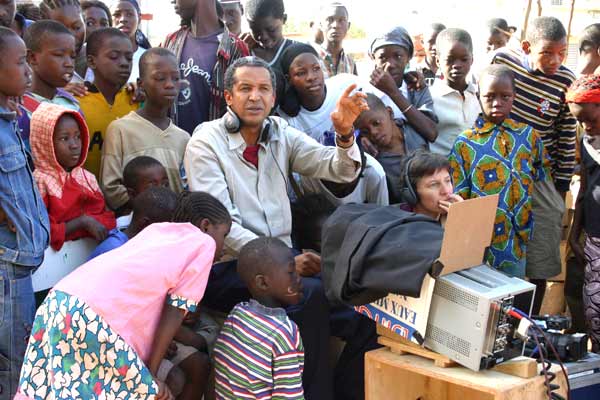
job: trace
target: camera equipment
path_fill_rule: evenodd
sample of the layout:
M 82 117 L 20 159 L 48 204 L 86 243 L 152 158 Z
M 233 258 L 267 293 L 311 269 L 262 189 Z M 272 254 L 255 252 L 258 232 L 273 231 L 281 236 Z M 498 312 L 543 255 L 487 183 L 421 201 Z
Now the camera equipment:
M 549 359 L 556 360 L 556 358 L 552 352 L 548 351 L 549 344 L 553 345 L 562 361 L 577 361 L 586 356 L 587 352 L 588 335 L 581 333 L 569 334 L 565 334 L 559 331 L 571 328 L 571 318 L 557 315 L 544 315 L 531 317 L 537 327 L 544 331 L 546 335 L 541 335 L 537 330 L 532 327 L 529 328 L 528 336 L 532 337 L 536 336 L 539 342 L 539 346 L 546 350 Z M 532 357 L 536 356 L 540 349 L 530 340 L 526 347 L 525 354 Z

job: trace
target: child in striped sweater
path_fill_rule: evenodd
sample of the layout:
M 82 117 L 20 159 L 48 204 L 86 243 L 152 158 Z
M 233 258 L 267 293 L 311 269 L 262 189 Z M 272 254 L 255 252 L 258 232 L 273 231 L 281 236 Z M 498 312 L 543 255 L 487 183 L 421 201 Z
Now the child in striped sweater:
M 243 398 L 248 399 L 304 399 L 302 380 L 304 357 L 303 345 L 297 325 L 289 319 L 283 307 L 296 304 L 302 299 L 302 286 L 296 271 L 294 257 L 290 248 L 277 238 L 261 237 L 248 243 L 240 252 L 237 269 L 240 277 L 247 286 L 252 296 L 250 301 L 237 304 L 229 315 L 223 326 L 215 347 L 215 387 L 217 399 Z

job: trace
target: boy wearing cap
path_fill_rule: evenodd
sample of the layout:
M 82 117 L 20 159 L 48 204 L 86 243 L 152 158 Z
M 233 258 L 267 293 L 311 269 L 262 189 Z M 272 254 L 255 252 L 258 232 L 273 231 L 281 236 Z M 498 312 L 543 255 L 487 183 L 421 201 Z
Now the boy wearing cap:
M 406 67 L 409 63 L 414 53 L 414 47 L 411 37 L 405 29 L 399 26 L 373 39 L 370 48 L 369 54 L 375 63 L 375 68 L 371 74 L 371 84 L 389 96 L 403 113 L 402 120 L 411 127 L 428 142 L 435 142 L 438 133 L 436 125 L 438 120 L 434 110 L 432 97 L 428 88 L 424 83 L 421 87 L 416 72 L 406 72 Z
M 346 7 L 341 2 L 329 2 L 320 7 L 319 24 L 324 40 L 322 45 L 315 47 L 325 67 L 328 77 L 331 77 L 341 73 L 348 73 L 358 75 L 356 65 L 351 56 L 344 51 L 343 46 L 343 42 L 350 27 L 348 12 Z

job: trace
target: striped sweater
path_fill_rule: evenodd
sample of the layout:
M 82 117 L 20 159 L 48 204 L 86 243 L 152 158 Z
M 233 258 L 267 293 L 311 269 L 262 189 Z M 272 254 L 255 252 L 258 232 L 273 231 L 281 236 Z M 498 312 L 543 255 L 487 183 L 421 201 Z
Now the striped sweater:
M 569 191 L 569 185 L 575 165 L 576 131 L 576 121 L 570 112 L 565 101 L 565 94 L 568 88 L 575 79 L 574 75 L 566 66 L 561 66 L 556 74 L 548 77 L 538 70 L 533 70 L 527 56 L 523 52 L 510 49 L 503 49 L 495 54 L 492 63 L 506 65 L 514 72 L 516 81 L 516 97 L 511 114 L 511 118 L 532 126 L 539 134 L 551 159 L 551 173 L 558 191 Z
M 304 359 L 303 346 L 297 325 L 288 318 L 284 310 L 265 307 L 253 300 L 248 303 L 239 303 L 231 312 L 225 322 L 215 345 L 215 387 L 217 399 L 304 399 L 302 384 L 302 375 Z

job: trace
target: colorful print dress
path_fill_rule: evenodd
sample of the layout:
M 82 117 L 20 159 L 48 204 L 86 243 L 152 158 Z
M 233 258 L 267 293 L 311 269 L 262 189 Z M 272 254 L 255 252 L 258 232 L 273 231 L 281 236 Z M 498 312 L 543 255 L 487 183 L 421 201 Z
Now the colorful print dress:
M 488 195 L 499 194 L 499 200 L 494 227 L 492 242 L 486 253 L 486 261 L 492 266 L 514 276 L 525 277 L 525 266 L 526 246 L 531 237 L 533 225 L 532 204 L 533 182 L 545 180 L 550 174 L 550 161 L 545 152 L 542 141 L 530 126 L 508 119 L 497 125 L 487 121 L 480 115 L 472 129 L 465 131 L 457 137 L 450 155 L 450 161 L 455 192 L 465 199 L 480 197 Z
M 57 284 L 37 311 L 22 369 L 18 392 L 15 399 L 154 399 L 157 392 L 157 386 L 147 364 L 150 359 L 155 333 L 165 304 L 193 312 L 203 296 L 215 251 L 215 242 L 192 224 L 162 223 L 149 226 L 121 247 L 97 257 L 80 267 Z

